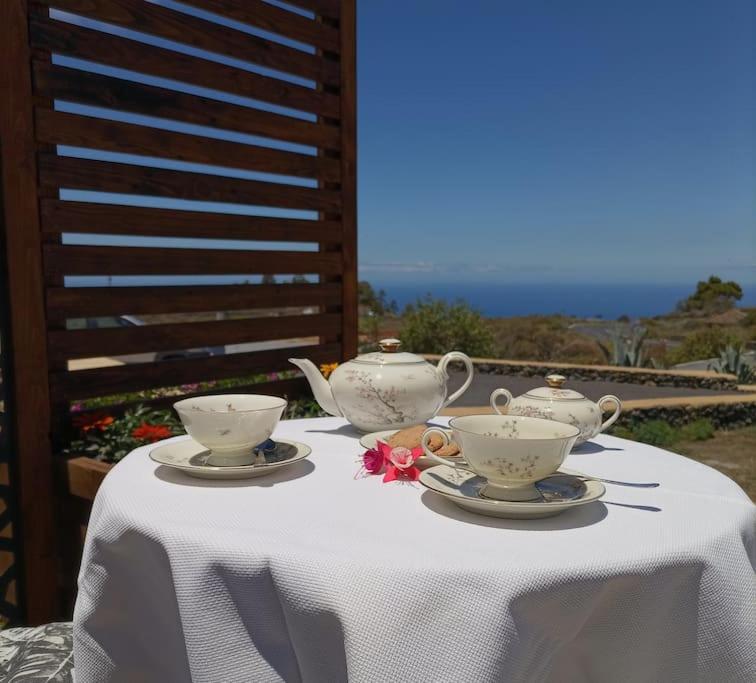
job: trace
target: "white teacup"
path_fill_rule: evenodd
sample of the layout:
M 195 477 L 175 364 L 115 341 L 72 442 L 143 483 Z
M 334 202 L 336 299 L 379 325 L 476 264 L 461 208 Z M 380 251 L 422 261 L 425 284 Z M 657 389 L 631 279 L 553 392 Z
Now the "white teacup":
M 544 419 L 519 416 L 480 414 L 452 418 L 449 423 L 455 441 L 461 448 L 461 454 L 468 466 L 453 463 L 434 454 L 428 447 L 430 436 L 441 435 L 445 444 L 450 441 L 447 431 L 436 428 L 428 428 L 422 435 L 421 444 L 425 455 L 445 465 L 471 471 L 487 480 L 486 484 L 481 490 L 481 495 L 498 500 L 517 501 L 541 500 L 541 496 L 535 486 L 536 482 L 554 473 L 561 465 L 580 433 L 577 427 Z
M 256 458 L 253 448 L 269 439 L 282 415 L 287 403 L 284 398 L 252 394 L 228 394 L 187 398 L 173 404 L 186 430 L 193 439 L 211 451 L 206 463 L 219 466 L 234 466 L 252 464 Z

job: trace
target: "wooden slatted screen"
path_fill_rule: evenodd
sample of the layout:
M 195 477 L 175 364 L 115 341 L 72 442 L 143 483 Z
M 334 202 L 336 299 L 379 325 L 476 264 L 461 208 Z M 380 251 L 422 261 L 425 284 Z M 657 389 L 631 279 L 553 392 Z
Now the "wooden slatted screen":
M 261 391 L 292 396 L 308 390 L 286 359 L 293 355 L 327 363 L 352 357 L 357 351 L 356 217 L 355 0 L 4 0 L 0 33 L 9 74 L 2 84 L 11 94 L 2 105 L 3 160 L 20 173 L 4 185 L 11 193 L 4 209 L 4 227 L 15 255 L 27 260 L 9 269 L 11 297 L 29 302 L 27 320 L 18 306 L 12 316 L 17 346 L 13 365 L 21 381 L 40 389 L 26 401 L 51 431 L 54 449 L 63 445 L 72 402 L 130 392 L 180 387 L 186 393 L 216 390 L 196 383 L 235 380 L 235 391 Z M 25 457 L 28 472 L 39 471 L 47 461 L 46 429 Z M 42 531 L 27 559 L 27 582 L 49 579 L 28 564 L 45 556 Z M 49 532 L 50 509 L 37 511 L 38 527 Z M 39 595 L 35 616 L 44 615 L 50 594 Z M 155 405 L 168 405 L 176 397 L 149 395 Z
M 352 2 L 313 0 L 286 4 L 245 0 L 192 0 L 181 4 L 167 0 L 39 0 L 30 13 L 35 124 L 52 401 L 58 417 L 72 400 L 289 370 L 288 357 L 301 354 L 323 363 L 354 355 L 356 348 L 354 65 L 354 10 Z M 131 357 L 126 365 L 99 367 L 102 358 Z M 279 388 L 295 394 L 303 385 L 289 380 Z M 175 247 L 177 238 L 192 238 L 191 246 Z M 201 314 L 221 311 L 221 319 L 209 320 Z M 276 393 L 275 380 L 266 387 Z

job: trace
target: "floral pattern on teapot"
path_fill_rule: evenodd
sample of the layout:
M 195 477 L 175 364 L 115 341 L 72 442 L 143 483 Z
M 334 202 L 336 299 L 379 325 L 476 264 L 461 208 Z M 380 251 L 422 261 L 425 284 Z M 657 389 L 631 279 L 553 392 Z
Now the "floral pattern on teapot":
M 387 339 L 380 342 L 381 351 L 364 354 L 337 367 L 326 380 L 311 361 L 304 359 L 288 359 L 305 373 L 318 403 L 329 414 L 344 417 L 358 429 L 365 432 L 371 432 L 403 427 L 425 422 L 464 393 L 473 380 L 473 363 L 465 354 L 453 351 L 443 356 L 436 367 L 420 356 L 400 351 L 400 340 Z M 463 361 L 467 371 L 466 379 L 459 389 L 447 398 L 448 364 L 454 361 Z

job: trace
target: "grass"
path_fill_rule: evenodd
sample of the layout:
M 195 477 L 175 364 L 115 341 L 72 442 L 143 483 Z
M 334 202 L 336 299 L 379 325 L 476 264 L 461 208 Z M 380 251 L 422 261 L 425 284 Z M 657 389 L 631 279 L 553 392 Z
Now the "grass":
M 630 428 L 623 426 L 614 427 L 611 431 L 613 435 L 649 444 L 684 455 L 718 470 L 738 483 L 754 502 L 756 499 L 756 425 L 734 430 L 715 430 L 708 419 L 699 419 L 677 428 L 662 420 L 655 420 L 637 424 Z
M 682 440 L 672 446 L 670 450 L 684 455 L 714 468 L 731 478 L 739 484 L 749 496 L 751 500 L 756 502 L 756 425 L 741 429 L 715 432 L 712 438 L 705 440 L 690 441 Z

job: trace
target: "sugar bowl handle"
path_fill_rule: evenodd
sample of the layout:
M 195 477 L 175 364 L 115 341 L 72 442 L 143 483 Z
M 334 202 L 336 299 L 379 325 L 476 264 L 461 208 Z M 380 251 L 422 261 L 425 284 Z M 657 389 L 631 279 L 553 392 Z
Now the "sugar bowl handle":
M 421 447 L 425 456 L 441 464 L 453 467 L 467 471 L 469 470 L 448 459 L 440 457 L 430 450 L 429 445 L 430 439 L 433 435 L 437 435 L 441 437 L 443 442 L 443 446 L 448 445 L 451 440 L 449 434 L 444 430 L 432 427 L 424 431 L 421 437 Z
M 448 381 L 447 367 L 450 362 L 457 361 L 462 361 L 466 368 L 467 376 L 462 386 L 450 396 L 446 400 L 441 407 L 443 408 L 457 400 L 469 387 L 472 382 L 474 373 L 474 367 L 472 361 L 466 354 L 456 351 L 452 351 L 443 356 L 440 360 L 437 367 L 440 374 L 444 377 L 445 381 Z
M 603 414 L 604 410 L 604 404 L 609 403 L 615 403 L 615 409 L 612 415 L 602 423 L 598 433 L 603 432 L 607 429 L 616 421 L 620 414 L 622 409 L 622 405 L 620 399 L 613 395 L 605 395 L 598 400 L 597 403 Z
M 498 388 L 491 393 L 490 400 L 490 405 L 494 412 L 500 415 L 504 415 L 508 413 L 508 407 L 513 399 L 511 392 L 504 388 Z M 503 396 L 505 399 L 504 403 L 501 409 L 497 404 L 497 399 Z

